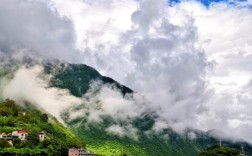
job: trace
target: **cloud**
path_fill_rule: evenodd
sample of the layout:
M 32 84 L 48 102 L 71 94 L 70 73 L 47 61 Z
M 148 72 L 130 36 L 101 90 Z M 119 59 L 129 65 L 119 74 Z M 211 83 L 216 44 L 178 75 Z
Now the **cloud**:
M 252 12 L 250 6 L 251 2 L 234 1 L 213 3 L 207 7 L 195 1 L 183 1 L 170 5 L 164 0 L 143 0 L 139 1 L 131 0 L 105 0 L 101 1 L 91 0 L 62 1 L 58 0 L 42 1 L 9 1 L 5 0 L 0 2 L 0 48 L 3 55 L 14 54 L 16 58 L 22 57 L 23 53 L 32 54 L 39 57 L 54 59 L 58 58 L 70 62 L 85 63 L 94 67 L 107 76 L 109 76 L 130 87 L 137 92 L 133 97 L 124 97 L 111 86 L 104 86 L 98 83 L 92 84 L 90 90 L 77 105 L 83 107 L 78 111 L 73 110 L 70 116 L 73 119 L 81 116 L 88 117 L 89 122 L 101 122 L 106 115 L 114 117 L 116 121 L 131 119 L 137 117 L 142 113 L 150 110 L 158 115 L 153 129 L 157 131 L 170 127 L 177 131 L 181 132 L 188 127 L 204 130 L 214 129 L 223 131 L 233 137 L 246 139 L 252 143 L 252 139 L 249 133 L 252 127 L 250 122 L 251 84 L 251 53 L 252 33 L 251 24 Z M 19 94 L 18 99 L 25 97 L 29 100 L 38 103 L 24 92 L 16 92 L 8 88 L 4 95 L 10 95 L 14 92 L 13 98 Z M 9 88 L 13 88 L 24 77 L 18 71 Z M 116 123 L 117 133 L 122 135 L 125 129 Z M 43 94 L 47 96 L 46 91 L 52 92 L 57 98 L 58 91 L 52 91 L 48 89 L 42 90 Z M 33 85 L 26 92 L 38 87 L 35 80 Z M 99 93 L 93 92 L 97 86 L 101 88 Z M 46 82 L 41 88 L 46 88 Z M 47 95 L 54 100 L 54 96 Z M 71 96 L 66 93 L 66 97 Z
M 189 126 L 203 130 L 218 129 L 227 132 L 238 130 L 233 126 L 243 127 L 244 124 L 248 126 L 247 120 L 238 116 L 249 116 L 237 101 L 237 96 L 241 94 L 245 94 L 241 89 L 250 79 L 251 75 L 250 69 L 251 35 L 251 19 L 252 13 L 248 7 L 244 7 L 245 3 L 240 2 L 235 5 L 229 5 L 232 3 L 221 2 L 212 4 L 207 8 L 203 5 L 195 1 L 186 1 L 170 6 L 164 1 L 143 0 L 138 3 L 121 1 L 117 2 L 111 1 L 106 1 L 106 4 L 102 3 L 78 1 L 82 6 L 91 6 L 88 8 L 79 8 L 81 11 L 73 13 L 73 9 L 68 9 L 62 4 L 67 2 L 61 2 L 54 0 L 54 5 L 60 10 L 61 14 L 70 18 L 75 24 L 75 31 L 80 35 L 87 34 L 91 29 L 92 33 L 92 43 L 97 43 L 96 46 L 89 44 L 89 40 L 79 37 L 78 47 L 88 54 L 86 55 L 93 59 L 83 59 L 83 61 L 95 67 L 103 73 L 116 79 L 144 95 L 149 103 L 145 106 L 155 111 L 159 116 L 156 121 L 155 128 L 160 129 L 170 126 L 176 130 L 180 131 Z M 115 26 L 118 28 L 117 22 L 121 19 L 116 17 L 114 12 L 110 12 L 108 8 L 112 7 L 116 14 L 121 15 L 119 8 L 127 3 L 130 9 L 125 9 L 125 14 L 131 18 L 131 22 L 127 17 L 127 22 L 121 25 L 125 29 L 116 29 L 112 32 L 108 29 Z M 88 16 L 100 22 L 94 28 L 85 22 L 85 18 L 80 18 Z M 237 133 L 237 136 L 251 141 L 245 133 Z M 93 14 L 97 8 L 102 8 L 103 14 Z M 114 40 L 106 36 L 115 36 Z M 249 100 L 249 95 L 246 94 L 246 100 Z M 111 16 L 113 22 L 108 22 Z M 242 103 L 246 101 L 242 100 L 238 101 Z M 77 29 L 83 26 L 83 29 Z M 244 106 L 245 109 L 250 106 Z M 231 122 L 239 120 L 239 122 Z M 248 127 L 242 130 L 249 129 Z
M 82 100 L 83 102 L 81 104 L 76 106 L 72 108 L 74 110 L 69 112 L 70 116 L 70 120 L 73 120 L 80 117 L 85 117 L 88 119 L 88 123 L 90 123 L 94 122 L 99 123 L 103 121 L 104 117 L 109 116 L 114 118 L 116 122 L 120 123 L 121 121 L 130 122 L 137 117 L 138 117 L 145 112 L 146 112 L 146 108 L 144 104 L 139 102 L 144 102 L 144 100 L 141 96 L 136 94 L 135 96 L 129 95 L 123 96 L 121 92 L 113 85 L 105 84 L 99 81 L 95 81 L 90 84 L 90 88 L 88 92 L 87 93 L 83 95 Z M 131 110 L 138 110 L 137 112 Z
M 3 87 L 3 91 L 2 95 L 4 99 L 8 98 L 12 99 L 21 104 L 21 103 L 28 102 L 49 113 L 60 119 L 60 114 L 63 110 L 67 108 L 78 104 L 82 102 L 81 100 L 69 94 L 68 90 L 63 90 L 56 88 L 48 88 L 49 84 L 48 84 L 50 79 L 49 75 L 45 75 L 43 72 L 43 66 L 38 66 L 30 67 L 22 66 L 15 72 L 12 79 L 5 79 Z
M 187 14 L 181 15 L 181 21 L 177 23 L 172 23 L 169 19 L 173 15 L 165 1 L 153 2 L 155 1 L 146 0 L 139 3 L 135 10 L 131 10 L 130 16 L 132 20 L 129 24 L 129 30 L 125 30 L 121 29 L 117 34 L 119 38 L 117 42 L 102 43 L 100 39 L 107 36 L 99 32 L 104 30 L 99 27 L 95 27 L 89 28 L 96 34 L 100 34 L 98 38 L 94 37 L 92 42 L 98 43 L 104 45 L 104 47 L 94 46 L 85 43 L 86 49 L 91 49 L 94 54 L 90 57 L 98 60 L 94 62 L 94 66 L 103 71 L 108 71 L 108 75 L 121 75 L 124 82 L 138 92 L 145 96 L 145 103 L 138 99 L 124 99 L 123 96 L 116 91 L 104 86 L 99 94 L 92 95 L 88 94 L 88 101 L 84 104 L 88 107 L 85 108 L 83 113 L 76 114 L 88 114 L 86 112 L 91 112 L 88 119 L 93 121 L 100 122 L 102 116 L 109 115 L 113 117 L 117 120 L 126 120 L 129 118 L 134 118 L 139 116 L 146 110 L 153 110 L 157 115 L 156 123 L 160 122 L 165 123 L 165 128 L 172 127 L 177 130 L 181 131 L 188 126 L 195 127 L 191 123 L 196 123 L 198 114 L 204 112 L 204 104 L 209 96 L 209 92 L 206 85 L 205 74 L 211 64 L 208 60 L 203 50 L 197 47 L 197 31 L 192 17 L 188 17 Z M 107 15 L 106 9 L 116 4 L 112 1 L 106 4 L 90 3 L 82 3 L 83 6 L 92 5 L 91 10 L 103 6 Z M 71 17 L 71 12 L 74 17 L 76 12 L 67 11 L 63 9 L 62 2 L 55 1 L 55 5 L 61 9 L 61 13 L 75 21 L 76 19 Z M 107 65 L 105 68 L 98 68 L 104 65 L 103 62 Z M 87 60 L 84 57 L 84 62 L 89 62 L 89 56 Z M 107 30 L 113 24 L 109 23 Z M 87 12 L 91 9 L 84 8 Z M 121 5 L 126 1 L 120 1 Z M 84 15 L 81 11 L 79 16 Z M 150 18 L 150 20 L 141 20 Z M 195 114 L 190 112 L 196 112 Z
M 121 126 L 117 125 L 113 125 L 109 127 L 105 130 L 109 133 L 120 136 L 121 137 L 126 137 L 133 138 L 135 140 L 139 139 L 138 138 L 137 132 L 138 130 L 130 125 L 124 126 L 126 125 Z
M 71 22 L 65 18 L 61 18 L 56 10 L 52 11 L 51 7 L 50 7 L 48 2 L 44 1 L 37 1 L 23 0 L 25 1 L 15 0 L 10 1 L 8 0 L 2 0 L 0 3 L 0 24 L 1 22 L 0 31 L 0 51 L 6 55 L 13 55 L 17 58 L 22 59 L 23 55 L 33 55 L 34 57 L 48 59 L 58 59 L 68 61 L 78 60 L 78 51 L 74 47 L 75 40 L 74 33 Z M 75 53 L 74 55 L 71 53 Z

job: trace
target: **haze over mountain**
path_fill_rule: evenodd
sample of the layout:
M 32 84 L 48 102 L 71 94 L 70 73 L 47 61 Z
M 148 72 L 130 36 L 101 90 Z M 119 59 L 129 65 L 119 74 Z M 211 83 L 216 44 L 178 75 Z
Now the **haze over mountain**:
M 206 6 L 197 1 L 140 0 L 75 0 L 42 0 L 38 1 L 2 0 L 0 4 L 0 54 L 2 74 L 1 83 L 1 96 L 19 101 L 29 101 L 55 116 L 64 123 L 61 113 L 68 109 L 86 104 L 80 111 L 70 114 L 71 119 L 83 117 L 89 122 L 101 122 L 104 116 L 110 116 L 116 122 L 105 130 L 109 133 L 130 137 L 137 140 L 137 131 L 130 122 L 120 126 L 121 121 L 130 121 L 146 113 L 151 114 L 155 116 L 152 130 L 157 134 L 165 129 L 171 129 L 182 134 L 189 128 L 198 129 L 204 131 L 214 130 L 219 131 L 220 137 L 238 140 L 242 139 L 252 143 L 251 104 L 251 66 L 252 20 L 251 1 L 225 1 L 213 2 Z M 90 87 L 85 94 L 74 94 L 66 87 L 62 89 L 51 85 L 52 73 L 44 74 L 44 64 L 55 60 L 66 63 L 85 64 L 92 66 L 103 75 L 111 77 L 134 91 L 134 96 L 122 94 L 118 88 L 95 80 L 90 83 Z M 97 87 L 101 90 L 96 93 Z M 4 72 L 14 71 L 10 74 Z

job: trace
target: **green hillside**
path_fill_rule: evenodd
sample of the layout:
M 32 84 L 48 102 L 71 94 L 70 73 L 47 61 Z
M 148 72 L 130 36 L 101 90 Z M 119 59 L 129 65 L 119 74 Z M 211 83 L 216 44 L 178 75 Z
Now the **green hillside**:
M 32 106 L 33 105 L 28 104 L 24 107 L 21 107 L 15 104 L 15 102 L 11 100 L 0 101 L 0 135 L 4 133 L 7 137 L 11 137 L 13 131 L 24 130 L 28 132 L 28 136 L 23 141 L 19 138 L 14 138 L 9 141 L 10 139 L 5 138 L 0 139 L 0 156 L 10 156 L 14 155 L 23 156 L 47 155 L 58 156 L 66 156 L 68 152 L 68 147 L 83 147 L 86 145 L 77 139 L 75 135 L 61 124 L 53 117 L 43 113 Z M 45 134 L 45 139 L 40 141 L 38 134 L 43 131 Z
M 126 154 L 130 156 L 142 155 L 145 156 L 170 156 L 181 156 L 196 155 L 200 151 L 210 145 L 219 142 L 214 139 L 201 134 L 201 139 L 196 140 L 192 140 L 188 137 L 189 131 L 183 135 L 178 134 L 169 129 L 165 130 L 161 134 L 150 133 L 146 136 L 146 132 L 152 128 L 154 120 L 153 116 L 149 114 L 141 115 L 143 116 L 130 122 L 139 130 L 138 136 L 140 137 L 136 140 L 126 137 L 119 137 L 115 135 L 109 134 L 104 130 L 114 123 L 113 119 L 108 117 L 109 118 L 104 119 L 105 123 L 99 124 L 91 123 L 87 126 L 86 119 L 80 118 L 68 123 L 68 112 L 64 112 L 62 116 L 65 120 L 67 124 L 78 137 L 87 143 L 87 147 L 96 153 L 109 156 Z M 114 84 L 121 90 L 123 94 L 133 92 L 132 90 L 122 85 L 110 78 L 104 77 L 98 73 L 95 69 L 85 65 L 68 64 L 52 65 L 51 64 L 46 66 L 45 71 L 53 75 L 51 82 L 51 86 L 69 89 L 72 94 L 76 96 L 81 96 L 86 93 L 89 88 L 89 84 L 94 80 L 99 80 L 106 84 L 107 83 Z

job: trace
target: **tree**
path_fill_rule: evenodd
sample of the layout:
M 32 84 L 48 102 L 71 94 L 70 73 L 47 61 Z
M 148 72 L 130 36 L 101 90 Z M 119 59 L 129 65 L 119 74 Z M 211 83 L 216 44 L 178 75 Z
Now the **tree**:
M 6 148 L 11 147 L 11 144 L 5 140 L 0 140 L 0 147 L 2 148 Z
M 40 140 L 39 142 L 39 138 L 38 133 L 34 132 L 32 132 L 28 134 L 27 139 L 28 144 L 33 147 L 39 144 Z
M 237 156 L 239 155 L 239 151 L 237 149 L 228 147 L 229 146 L 221 146 L 215 145 L 213 146 L 208 148 L 204 151 L 198 154 L 198 156 Z
M 42 143 L 42 147 L 45 148 L 46 148 L 51 144 L 51 140 L 47 139 L 45 139 Z
M 8 116 L 12 115 L 12 113 L 11 109 L 10 109 L 6 107 L 2 107 L 0 110 L 0 115 L 3 116 Z
M 15 139 L 13 139 L 13 144 L 14 146 L 20 148 L 18 147 L 22 147 L 22 143 L 21 139 L 17 138 Z
M 15 108 L 16 105 L 14 101 L 9 99 L 6 99 L 4 105 L 6 106 L 4 107 L 11 108 Z
M 48 122 L 48 115 L 45 113 L 40 115 L 40 120 L 44 122 Z

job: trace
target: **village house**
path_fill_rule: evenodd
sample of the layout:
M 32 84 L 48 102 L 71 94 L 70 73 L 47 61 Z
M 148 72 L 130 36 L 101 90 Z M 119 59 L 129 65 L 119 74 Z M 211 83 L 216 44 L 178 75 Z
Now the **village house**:
M 22 140 L 25 140 L 28 135 L 28 134 L 27 130 L 16 130 L 18 131 L 13 131 L 12 134 L 13 139 L 14 138 L 18 138 Z
M 45 133 L 46 132 L 43 131 L 39 132 L 39 139 L 40 141 L 44 141 L 45 137 Z
M 78 148 L 80 149 L 74 148 L 69 148 L 68 152 L 68 156 L 95 156 L 95 154 L 93 154 L 87 150 L 83 148 Z
M 8 140 L 6 141 L 11 140 L 12 140 L 12 136 L 9 132 L 8 134 L 6 133 L 1 133 L 0 135 L 0 139 L 3 140 Z
M 16 138 L 18 138 L 22 140 L 22 141 L 26 140 L 26 139 L 28 135 L 28 131 L 26 130 L 16 130 L 18 131 L 14 131 L 11 133 L 7 133 L 9 134 L 2 132 L 4 133 L 0 133 L 0 140 L 12 140 Z M 38 136 L 40 141 L 44 141 L 44 140 L 46 136 L 45 132 L 43 131 L 42 131 L 38 133 Z
M 79 151 L 79 156 L 95 156 L 95 154 L 93 154 L 87 150 L 83 148 L 80 148 Z
M 11 133 L 5 134 L 7 133 L 1 133 L 0 136 L 0 140 L 4 140 L 8 142 L 9 144 L 13 146 L 12 140 L 13 140 L 12 134 Z
M 5 133 L 1 133 L 0 135 L 0 139 L 5 139 L 7 136 L 7 134 Z
M 79 154 L 79 150 L 75 148 L 69 148 L 68 152 L 68 156 L 78 156 Z

